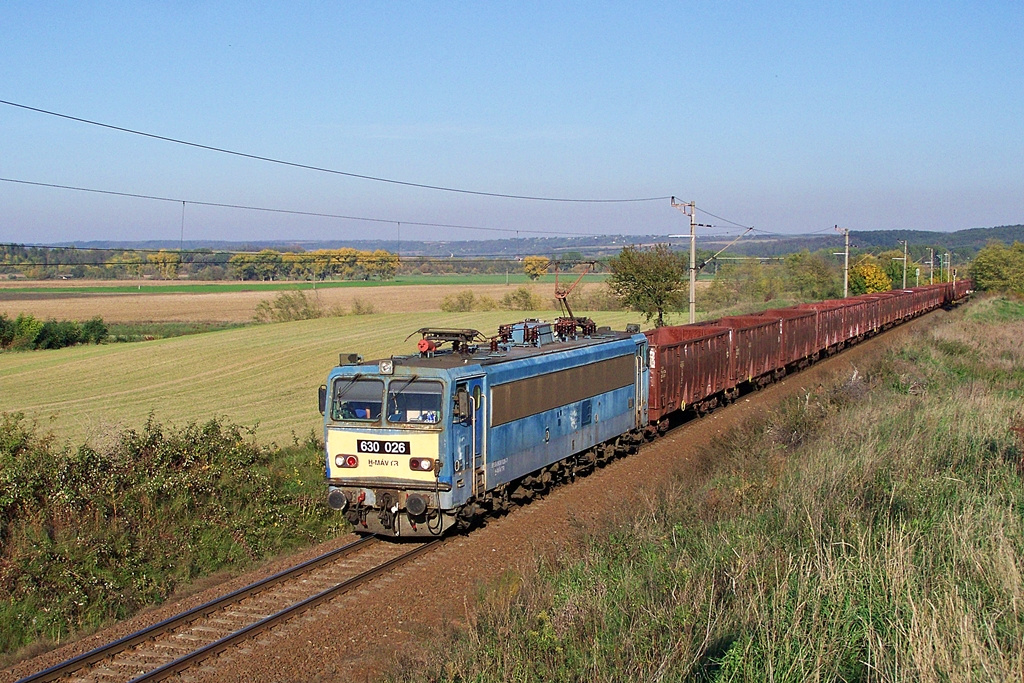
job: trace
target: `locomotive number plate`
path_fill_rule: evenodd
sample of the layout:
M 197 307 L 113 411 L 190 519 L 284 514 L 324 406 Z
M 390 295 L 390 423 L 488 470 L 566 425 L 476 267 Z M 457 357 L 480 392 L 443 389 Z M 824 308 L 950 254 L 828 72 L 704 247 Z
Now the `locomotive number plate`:
M 378 454 L 407 455 L 411 454 L 410 442 L 406 441 L 398 441 L 366 440 L 361 439 L 356 441 L 357 452 L 368 454 Z

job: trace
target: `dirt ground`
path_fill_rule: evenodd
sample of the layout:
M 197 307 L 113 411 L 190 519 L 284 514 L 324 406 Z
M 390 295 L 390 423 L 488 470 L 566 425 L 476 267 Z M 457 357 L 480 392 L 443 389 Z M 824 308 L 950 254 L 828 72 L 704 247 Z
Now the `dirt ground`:
M 66 319 L 85 320 L 98 315 L 107 323 L 160 322 L 248 322 L 252 320 L 257 305 L 278 295 L 279 291 L 252 291 L 213 293 L 159 293 L 143 292 L 132 294 L 14 292 L 10 283 L 0 283 L 0 312 L 12 317 L 24 312 L 41 319 Z M 394 313 L 438 311 L 445 296 L 469 289 L 478 297 L 488 296 L 496 301 L 522 285 L 454 285 L 439 284 L 366 287 L 347 287 L 306 290 L 306 296 L 316 300 L 325 311 L 350 312 L 357 299 L 364 307 L 369 304 L 377 313 Z M 533 284 L 528 287 L 553 308 L 553 289 L 551 284 Z M 98 286 L 96 282 L 78 283 L 72 286 Z M 68 287 L 66 283 L 48 283 L 49 287 Z M 47 284 L 32 282 L 33 287 Z
M 947 314 L 940 311 L 874 338 L 757 393 L 753 393 L 703 419 L 695 420 L 642 448 L 639 454 L 616 462 L 598 472 L 464 536 L 455 536 L 435 551 L 356 592 L 341 596 L 245 645 L 227 651 L 204 666 L 182 676 L 191 681 L 377 681 L 400 658 L 413 658 L 441 630 L 471 622 L 475 599 L 481 589 L 507 572 L 533 564 L 540 555 L 556 553 L 584 530 L 602 529 L 617 507 L 641 505 L 675 477 L 695 478 L 708 446 L 735 425 L 768 411 L 784 398 L 822 387 L 863 367 L 922 324 L 926 325 Z M 100 633 L 1 672 L 1 680 L 15 680 L 276 571 L 348 540 L 340 539 L 268 564 L 258 571 L 220 583 L 180 601 L 170 603 Z

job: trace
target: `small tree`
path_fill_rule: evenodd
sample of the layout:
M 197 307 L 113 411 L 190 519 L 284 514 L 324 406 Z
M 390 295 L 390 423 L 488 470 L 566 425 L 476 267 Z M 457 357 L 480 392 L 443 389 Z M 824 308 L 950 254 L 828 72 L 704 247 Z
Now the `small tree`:
M 811 254 L 807 249 L 785 257 L 785 270 L 790 286 L 796 290 L 801 296 L 816 299 L 824 299 L 836 296 L 841 292 L 841 287 L 836 269 L 819 253 Z
M 531 280 L 535 280 L 546 273 L 550 264 L 550 258 L 539 256 L 526 256 L 523 260 L 523 270 L 528 275 Z
M 658 244 L 649 250 L 627 245 L 618 256 L 610 259 L 611 275 L 609 286 L 626 306 L 643 314 L 648 322 L 656 316 L 656 327 L 664 326 L 664 312 L 670 308 L 678 306 L 680 290 L 687 275 L 688 266 L 681 255 L 672 251 L 667 244 Z
M 108 328 L 100 316 L 96 316 L 82 324 L 82 342 L 89 343 L 99 344 L 106 340 L 109 333 Z
M 520 287 L 515 290 L 506 294 L 500 301 L 499 306 L 504 310 L 529 311 L 540 310 L 544 302 L 527 287 Z
M 1000 242 L 994 240 L 978 252 L 970 267 L 970 275 L 979 289 L 1011 291 L 1024 295 L 1024 242 L 1015 242 L 1013 246 L 1008 248 Z
M 473 310 L 476 298 L 473 290 L 464 290 L 457 293 L 446 295 L 443 299 L 440 305 L 441 312 L 468 312 Z

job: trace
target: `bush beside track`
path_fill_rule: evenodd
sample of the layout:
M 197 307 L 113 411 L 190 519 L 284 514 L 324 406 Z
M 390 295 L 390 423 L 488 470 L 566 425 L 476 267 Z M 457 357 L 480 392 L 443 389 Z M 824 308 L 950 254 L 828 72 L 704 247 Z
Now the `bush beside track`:
M 141 431 L 125 430 L 107 448 L 60 447 L 17 414 L 0 414 L 0 655 L 37 640 L 56 642 L 160 602 L 191 580 L 228 568 L 245 568 L 264 558 L 337 535 L 345 523 L 322 503 L 322 445 L 312 442 L 277 450 L 258 445 L 246 431 L 216 419 L 170 431 L 150 419 Z
M 1008 299 L 986 299 L 963 308 L 841 383 L 784 403 L 767 417 L 726 435 L 710 453 L 703 454 L 704 470 L 658 494 L 642 509 L 618 513 L 602 533 L 580 537 L 558 561 L 540 563 L 532 574 L 510 576 L 487 592 L 469 631 L 450 632 L 446 642 L 416 648 L 425 659 L 408 665 L 393 680 L 467 681 L 582 680 L 1020 680 L 1024 674 L 1024 610 L 1024 544 L 1024 442 L 1010 427 L 1024 427 L 1024 354 L 1018 341 L 1024 333 L 1024 305 Z

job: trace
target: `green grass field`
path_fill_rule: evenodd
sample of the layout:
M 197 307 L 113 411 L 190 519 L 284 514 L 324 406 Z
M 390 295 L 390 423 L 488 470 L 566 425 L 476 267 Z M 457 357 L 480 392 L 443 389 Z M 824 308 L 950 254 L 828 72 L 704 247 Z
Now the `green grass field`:
M 358 352 L 368 359 L 415 352 L 416 338 L 404 342 L 407 335 L 422 327 L 476 328 L 488 335 L 495 334 L 498 324 L 533 316 L 552 318 L 554 314 L 498 311 L 481 313 L 376 314 L 262 325 L 138 343 L 75 347 L 52 351 L 0 354 L 0 412 L 21 412 L 63 441 L 101 443 L 120 428 L 139 428 L 151 413 L 159 422 L 180 425 L 217 416 L 245 426 L 258 425 L 257 440 L 266 443 L 291 444 L 293 434 L 301 440 L 320 428 L 316 394 L 329 369 L 337 363 L 339 352 Z M 598 324 L 620 329 L 628 322 L 643 322 L 636 313 L 592 313 Z

